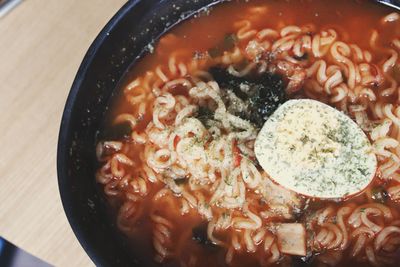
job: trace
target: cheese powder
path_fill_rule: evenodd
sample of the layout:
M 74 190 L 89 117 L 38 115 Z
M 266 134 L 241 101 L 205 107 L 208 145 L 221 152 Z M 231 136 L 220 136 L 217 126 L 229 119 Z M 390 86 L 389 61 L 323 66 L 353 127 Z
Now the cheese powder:
M 355 194 L 366 188 L 372 180 L 376 171 L 377 161 L 368 138 L 365 134 L 351 118 L 331 107 L 318 101 L 306 99 L 288 101 L 278 108 L 270 117 L 261 130 L 255 142 L 255 154 L 262 168 L 279 184 L 298 193 L 308 196 L 322 198 L 341 198 Z

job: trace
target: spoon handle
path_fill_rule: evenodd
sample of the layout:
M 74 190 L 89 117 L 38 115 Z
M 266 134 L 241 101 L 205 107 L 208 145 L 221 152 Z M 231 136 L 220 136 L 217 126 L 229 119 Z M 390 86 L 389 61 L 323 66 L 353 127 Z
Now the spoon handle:
M 20 3 L 23 1 L 21 0 L 0 0 L 0 18 L 2 18 L 4 16 L 14 8 Z

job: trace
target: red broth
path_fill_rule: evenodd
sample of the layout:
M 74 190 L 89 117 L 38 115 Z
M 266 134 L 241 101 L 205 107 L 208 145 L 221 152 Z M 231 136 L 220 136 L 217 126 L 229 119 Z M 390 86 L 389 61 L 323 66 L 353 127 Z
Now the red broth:
M 182 23 L 166 34 L 156 43 L 154 52 L 144 57 L 126 77 L 120 92 L 112 99 L 102 132 L 105 140 L 123 141 L 124 145 L 123 153 L 133 162 L 132 166 L 123 165 L 124 172 L 132 177 L 141 176 L 142 160 L 139 156 L 144 149 L 144 145 L 133 142 L 128 138 L 108 138 L 115 130 L 113 122 L 118 115 L 128 113 L 137 114 L 137 107 L 133 107 L 123 92 L 127 85 L 135 79 L 160 66 L 167 66 L 172 55 L 179 61 L 189 61 L 197 54 L 204 54 L 219 46 L 226 36 L 238 32 L 235 23 L 244 19 L 250 21 L 253 29 L 259 31 L 265 28 L 280 29 L 289 25 L 314 25 L 316 29 L 334 29 L 340 36 L 341 41 L 350 44 L 356 44 L 362 49 L 370 49 L 371 35 L 375 29 L 379 34 L 377 46 L 382 49 L 371 50 L 372 58 L 371 64 L 382 65 L 388 58 L 387 49 L 393 48 L 392 41 L 400 36 L 400 24 L 395 22 L 382 25 L 381 19 L 394 11 L 372 1 L 324 0 L 304 0 L 268 1 L 254 0 L 252 1 L 234 1 L 216 6 L 192 19 Z M 211 244 L 200 244 L 193 236 L 196 231 L 203 232 L 206 220 L 193 209 L 183 216 L 179 211 L 181 203 L 174 197 L 163 198 L 155 204 L 151 200 L 166 185 L 157 183 L 146 183 L 148 191 L 138 205 L 125 206 L 126 219 L 122 231 L 131 239 L 135 250 L 143 251 L 143 262 L 153 262 L 155 251 L 153 240 L 156 230 L 152 223 L 151 214 L 164 214 L 173 226 L 169 234 L 173 255 L 164 257 L 160 266 L 292 266 L 293 262 L 301 262 L 300 257 L 282 255 L 280 260 L 269 264 L 259 260 L 266 256 L 258 248 L 253 254 L 243 249 L 236 252 L 230 264 L 226 263 L 227 248 Z M 399 207 L 397 202 L 387 194 L 388 188 L 398 186 L 397 179 L 382 179 L 380 170 L 375 179 L 366 191 L 357 196 L 337 202 L 314 199 L 308 200 L 299 196 L 307 205 L 302 207 L 305 211 L 298 217 L 280 222 L 297 222 L 306 224 L 309 217 L 327 207 L 332 207 L 333 213 L 337 213 L 342 206 L 361 207 L 361 211 L 364 204 L 382 202 L 389 208 L 394 218 L 399 218 Z M 320 257 L 328 250 L 315 251 L 309 250 L 313 245 L 308 244 L 308 255 L 303 259 L 311 266 L 330 266 L 323 262 L 334 262 L 333 266 L 372 266 L 365 251 L 365 256 L 352 257 L 350 247 L 355 247 L 357 239 L 350 237 L 348 248 L 339 256 L 341 249 L 330 249 L 327 261 Z M 114 178 L 104 183 L 104 190 L 118 222 L 118 214 L 125 203 L 129 202 L 128 189 L 116 185 L 122 178 Z M 136 132 L 143 132 L 152 119 L 153 106 L 146 106 L 146 111 L 135 127 Z M 249 191 L 253 212 L 263 210 L 262 199 Z M 385 104 L 389 103 L 398 104 L 398 92 L 387 96 L 378 96 L 377 101 Z M 235 230 L 215 233 L 220 240 L 228 240 Z M 174 96 L 187 94 L 184 88 L 177 87 L 171 92 Z M 313 239 L 318 233 L 308 226 L 307 241 Z M 400 71 L 397 66 L 392 75 L 399 83 Z M 384 88 L 390 83 L 386 79 L 376 90 Z M 369 117 L 376 120 L 376 114 L 369 110 Z M 211 196 L 210 192 L 202 191 L 208 200 Z M 368 241 L 365 246 L 373 246 L 372 241 Z M 385 224 L 377 219 L 376 224 Z M 396 262 L 387 266 L 396 266 Z M 141 215 L 135 217 L 135 212 Z M 215 208 L 216 213 L 221 212 Z M 190 259 L 194 255 L 195 260 Z

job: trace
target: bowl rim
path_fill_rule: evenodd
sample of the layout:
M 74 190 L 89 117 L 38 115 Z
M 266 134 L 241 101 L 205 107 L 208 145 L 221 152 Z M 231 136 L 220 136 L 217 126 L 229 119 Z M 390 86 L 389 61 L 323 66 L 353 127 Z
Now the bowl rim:
M 72 112 L 76 104 L 76 99 L 85 77 L 88 73 L 89 67 L 95 58 L 97 53 L 105 40 L 115 29 L 120 22 L 124 19 L 125 15 L 138 5 L 138 4 L 144 0 L 130 0 L 121 7 L 112 17 L 102 29 L 92 42 L 84 56 L 82 61 L 77 71 L 66 100 L 59 129 L 56 160 L 57 170 L 58 188 L 63 208 L 69 224 L 79 243 L 92 261 L 97 266 L 101 266 L 102 261 L 96 254 L 87 238 L 84 237 L 83 231 L 72 215 L 73 213 L 73 207 L 69 204 L 72 200 L 70 195 L 66 190 L 68 174 L 67 173 L 67 166 L 63 163 L 65 163 L 69 154 L 66 144 L 68 139 L 68 130 L 71 124 L 71 118 Z

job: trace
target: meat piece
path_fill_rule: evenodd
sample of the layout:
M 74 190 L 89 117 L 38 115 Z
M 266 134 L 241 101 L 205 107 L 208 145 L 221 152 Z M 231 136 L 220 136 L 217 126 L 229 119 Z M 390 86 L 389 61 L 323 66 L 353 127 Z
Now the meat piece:
M 268 204 L 288 206 L 294 208 L 298 208 L 302 205 L 302 201 L 295 192 L 289 190 L 275 183 L 270 179 L 267 177 L 264 178 L 265 183 L 263 187 L 263 191 L 262 193 L 264 198 Z
M 306 231 L 304 225 L 299 223 L 286 223 L 280 224 L 277 228 L 277 233 L 278 245 L 281 252 L 285 254 L 300 256 L 306 256 L 307 253 L 306 248 Z
M 305 69 L 293 63 L 286 61 L 277 61 L 269 66 L 269 71 L 280 74 L 281 75 L 286 78 L 287 87 L 286 88 L 286 92 L 289 96 L 293 94 L 300 90 L 303 86 L 306 78 L 307 77 Z

